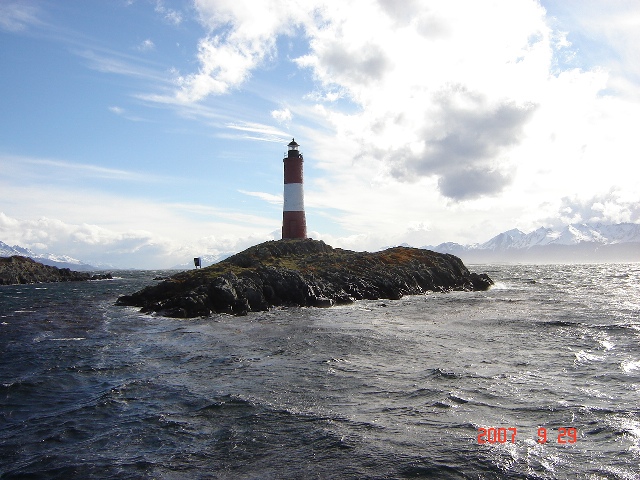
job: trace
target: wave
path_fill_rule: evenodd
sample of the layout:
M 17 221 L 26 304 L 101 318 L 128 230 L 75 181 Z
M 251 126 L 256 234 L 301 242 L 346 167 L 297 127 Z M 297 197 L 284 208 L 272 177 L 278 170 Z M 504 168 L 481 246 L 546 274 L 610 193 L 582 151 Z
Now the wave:
M 605 360 L 605 355 L 595 355 L 589 351 L 581 350 L 574 353 L 575 359 L 573 364 L 584 364 L 592 362 L 599 362 Z
M 632 371 L 639 370 L 640 368 L 640 360 L 633 360 L 629 359 L 624 361 L 620 364 L 620 366 L 625 373 L 631 373 Z
M 471 401 L 466 399 L 461 396 L 452 393 L 448 393 L 448 398 L 455 403 L 460 404 L 465 404 L 470 402 Z
M 552 321 L 547 321 L 541 322 L 539 323 L 546 326 L 555 327 L 583 327 L 584 325 L 583 323 L 579 322 L 560 320 L 554 320 Z
M 435 368 L 428 370 L 429 374 L 434 377 L 440 378 L 455 379 L 462 378 L 461 375 L 457 374 L 453 372 L 447 371 L 440 368 Z
M 241 409 L 254 410 L 257 408 L 256 404 L 249 400 L 244 399 L 238 396 L 232 395 L 226 395 L 218 398 L 212 402 L 205 405 L 197 410 L 198 412 L 217 411 L 225 409 L 230 409 L 234 410 Z

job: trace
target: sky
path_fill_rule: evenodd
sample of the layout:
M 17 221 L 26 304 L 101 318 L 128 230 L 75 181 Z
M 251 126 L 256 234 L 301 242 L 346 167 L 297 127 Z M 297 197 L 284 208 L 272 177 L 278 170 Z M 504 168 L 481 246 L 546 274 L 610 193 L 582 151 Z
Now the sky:
M 259 0 L 0 0 L 0 240 L 42 252 L 70 255 L 90 264 L 132 268 L 166 268 L 188 262 L 195 256 L 237 251 L 264 241 L 279 238 L 282 218 L 283 158 L 293 137 L 304 156 L 305 205 L 309 236 L 338 247 L 367 251 L 404 243 L 417 247 L 445 242 L 476 243 L 515 227 L 524 231 L 583 222 L 640 222 L 640 3 L 635 0 Z

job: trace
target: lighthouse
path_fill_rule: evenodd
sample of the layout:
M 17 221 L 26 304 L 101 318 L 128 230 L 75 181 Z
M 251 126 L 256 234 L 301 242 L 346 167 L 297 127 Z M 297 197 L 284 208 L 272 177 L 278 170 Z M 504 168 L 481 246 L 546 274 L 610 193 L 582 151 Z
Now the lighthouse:
M 282 234 L 282 239 L 302 238 L 306 238 L 307 234 L 306 229 L 306 221 L 304 207 L 303 180 L 303 157 L 299 150 L 299 146 L 293 138 L 288 145 L 287 156 L 283 159 L 284 165 L 284 196 Z

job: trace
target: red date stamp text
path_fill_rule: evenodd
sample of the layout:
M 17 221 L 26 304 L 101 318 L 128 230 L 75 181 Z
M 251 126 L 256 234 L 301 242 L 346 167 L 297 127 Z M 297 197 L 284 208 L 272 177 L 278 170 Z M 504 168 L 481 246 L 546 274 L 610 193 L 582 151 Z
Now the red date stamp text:
M 477 439 L 479 444 L 516 443 L 517 427 L 503 428 L 491 428 L 479 427 Z M 541 427 L 537 429 L 537 442 L 543 444 L 554 440 L 559 444 L 573 444 L 577 442 L 578 436 L 578 429 L 571 427 L 562 427 L 558 429 L 557 436 L 552 432 L 548 433 L 547 428 Z

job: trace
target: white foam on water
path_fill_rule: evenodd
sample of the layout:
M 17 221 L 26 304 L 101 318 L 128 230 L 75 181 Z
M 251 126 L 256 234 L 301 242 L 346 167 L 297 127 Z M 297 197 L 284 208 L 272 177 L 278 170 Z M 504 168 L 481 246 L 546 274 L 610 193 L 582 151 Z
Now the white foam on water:
M 595 339 L 605 351 L 609 351 L 615 347 L 615 343 L 612 340 L 611 336 L 610 336 L 603 332 L 599 332 L 595 337 Z
M 581 350 L 573 355 L 576 357 L 575 362 L 580 363 L 587 363 L 595 361 L 603 361 L 605 356 L 599 356 L 584 350 Z
M 633 360 L 629 359 L 622 362 L 621 365 L 622 370 L 626 373 L 629 373 L 635 370 L 636 370 L 640 369 L 640 360 Z

